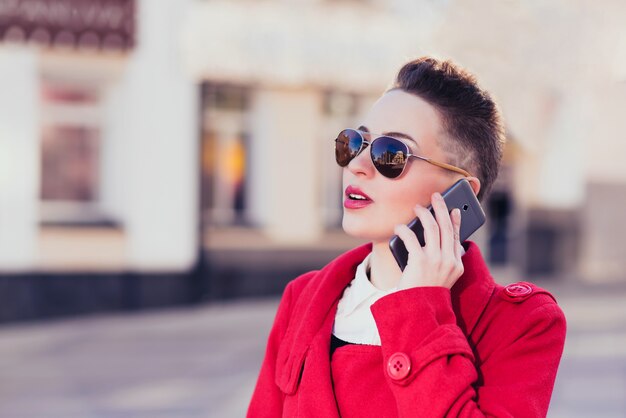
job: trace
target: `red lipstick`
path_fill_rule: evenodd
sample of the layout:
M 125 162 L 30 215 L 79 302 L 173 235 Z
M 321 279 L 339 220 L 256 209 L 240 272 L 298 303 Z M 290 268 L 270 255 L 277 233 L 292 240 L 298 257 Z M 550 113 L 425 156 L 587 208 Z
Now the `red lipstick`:
M 373 200 L 362 191 L 358 188 L 350 185 L 345 189 L 345 194 L 344 207 L 348 209 L 358 209 L 363 208 L 374 202 Z

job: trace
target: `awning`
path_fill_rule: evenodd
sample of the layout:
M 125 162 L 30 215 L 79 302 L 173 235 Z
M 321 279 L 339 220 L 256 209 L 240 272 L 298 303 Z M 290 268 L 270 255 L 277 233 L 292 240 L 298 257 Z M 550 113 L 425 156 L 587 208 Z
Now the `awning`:
M 33 43 L 44 46 L 96 50 L 128 50 L 134 45 L 135 33 L 135 0 L 104 0 L 96 1 L 74 0 L 0 0 L 0 42 Z

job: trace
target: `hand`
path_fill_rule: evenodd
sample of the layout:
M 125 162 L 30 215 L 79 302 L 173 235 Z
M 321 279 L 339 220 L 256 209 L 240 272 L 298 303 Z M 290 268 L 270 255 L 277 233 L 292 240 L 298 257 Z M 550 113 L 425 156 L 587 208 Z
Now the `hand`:
M 438 193 L 433 193 L 431 201 L 435 213 L 435 217 L 424 206 L 416 205 L 415 212 L 423 225 L 425 246 L 421 246 L 414 232 L 405 225 L 397 225 L 394 230 L 395 234 L 402 240 L 408 252 L 408 262 L 398 284 L 398 289 L 406 289 L 421 286 L 441 286 L 450 289 L 464 272 L 462 260 L 462 246 L 459 239 L 459 235 L 461 220 L 460 209 L 455 209 L 449 214 L 443 197 Z

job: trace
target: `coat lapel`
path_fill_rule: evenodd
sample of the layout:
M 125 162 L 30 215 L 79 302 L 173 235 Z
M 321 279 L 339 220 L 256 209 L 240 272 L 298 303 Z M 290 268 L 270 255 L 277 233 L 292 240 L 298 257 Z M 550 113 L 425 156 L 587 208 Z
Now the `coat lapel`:
M 321 330 L 325 322 L 324 332 L 328 326 L 330 320 L 331 327 L 328 333 L 328 338 L 323 339 L 330 350 L 330 333 L 337 304 L 345 288 L 353 278 L 357 266 L 371 250 L 371 244 L 365 244 L 339 256 L 316 274 L 310 281 L 299 296 L 295 306 L 283 341 L 277 355 L 277 364 L 276 383 L 286 395 L 291 395 L 296 391 L 305 356 L 314 338 Z M 326 360 L 329 361 L 329 357 L 327 352 Z

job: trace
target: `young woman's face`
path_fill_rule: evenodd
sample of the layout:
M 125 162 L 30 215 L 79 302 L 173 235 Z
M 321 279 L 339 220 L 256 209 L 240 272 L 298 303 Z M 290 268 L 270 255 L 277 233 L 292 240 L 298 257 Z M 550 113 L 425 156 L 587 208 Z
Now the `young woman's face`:
M 395 225 L 408 222 L 416 216 L 413 210 L 416 204 L 428 207 L 433 192 L 443 192 L 462 176 L 415 158 L 410 158 L 402 175 L 394 179 L 384 177 L 373 167 L 368 146 L 343 169 L 343 180 L 344 200 L 350 200 L 345 190 L 350 186 L 358 189 L 371 200 L 344 203 L 342 228 L 350 235 L 376 242 L 390 239 Z M 409 147 L 411 153 L 430 158 L 436 161 L 446 162 L 445 154 L 438 144 L 437 138 L 443 135 L 440 118 L 435 109 L 425 101 L 417 96 L 400 90 L 393 90 L 384 94 L 373 106 L 362 122 L 360 130 L 366 130 L 372 133 L 371 139 L 386 133 L 404 141 Z M 405 134 L 414 140 L 400 138 L 391 132 Z

